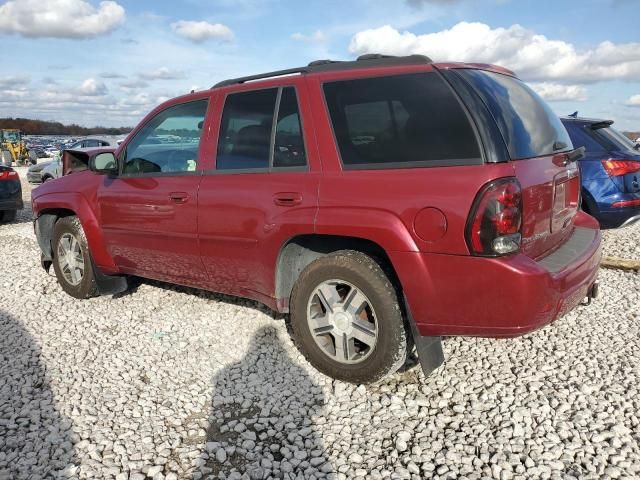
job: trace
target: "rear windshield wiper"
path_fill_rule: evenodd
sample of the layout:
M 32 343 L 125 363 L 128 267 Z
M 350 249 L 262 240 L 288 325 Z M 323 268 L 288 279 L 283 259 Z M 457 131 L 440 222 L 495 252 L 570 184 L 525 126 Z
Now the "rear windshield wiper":
M 582 159 L 585 157 L 585 152 L 586 150 L 584 146 L 582 146 L 571 151 L 566 154 L 566 161 L 565 165 L 569 163 L 572 163 Z
M 554 142 L 552 147 L 553 149 L 553 151 L 557 151 L 566 149 L 568 146 L 567 144 L 561 141 L 558 140 Z

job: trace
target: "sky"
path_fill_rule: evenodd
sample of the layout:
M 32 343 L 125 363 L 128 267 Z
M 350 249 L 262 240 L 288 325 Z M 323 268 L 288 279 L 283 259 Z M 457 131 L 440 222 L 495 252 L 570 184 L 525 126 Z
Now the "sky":
M 640 130 L 640 37 L 638 26 L 640 0 L 323 0 L 186 0 L 180 1 L 0 0 L 0 117 L 25 117 L 91 126 L 134 126 L 158 103 L 194 89 L 205 89 L 226 78 L 298 66 L 319 59 L 349 60 L 365 53 L 424 54 L 436 61 L 461 61 L 494 63 L 513 70 L 545 98 L 560 116 L 578 111 L 581 116 L 614 119 L 619 130 Z

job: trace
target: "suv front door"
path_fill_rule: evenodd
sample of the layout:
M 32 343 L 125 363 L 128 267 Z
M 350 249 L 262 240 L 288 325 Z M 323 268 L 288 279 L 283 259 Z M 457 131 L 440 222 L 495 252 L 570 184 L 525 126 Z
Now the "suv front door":
M 197 100 L 171 106 L 157 113 L 138 130 L 119 154 L 119 175 L 113 179 L 106 176 L 98 191 L 101 222 L 108 249 L 118 267 L 126 273 L 186 284 L 200 284 L 207 278 L 198 253 L 197 226 L 197 194 L 201 173 L 197 168 L 203 129 L 208 103 L 208 97 Z

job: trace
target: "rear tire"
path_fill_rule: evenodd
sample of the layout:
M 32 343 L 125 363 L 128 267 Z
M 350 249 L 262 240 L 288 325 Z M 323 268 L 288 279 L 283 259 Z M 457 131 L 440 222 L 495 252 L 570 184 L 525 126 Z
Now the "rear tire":
M 84 299 L 96 296 L 98 292 L 87 240 L 79 220 L 75 215 L 59 219 L 54 226 L 52 245 L 54 271 L 59 283 L 64 291 L 71 296 L 78 299 Z
M 370 256 L 358 251 L 342 250 L 315 260 L 303 270 L 294 286 L 290 299 L 291 313 L 291 326 L 298 348 L 314 367 L 330 377 L 352 383 L 373 383 L 398 370 L 404 363 L 407 353 L 407 333 L 396 291 L 392 283 L 379 265 Z M 329 292 L 330 298 L 326 296 L 325 291 Z
M 15 220 L 17 215 L 17 211 L 15 210 L 7 210 L 5 211 L 0 211 L 0 222 L 5 223 L 11 222 Z

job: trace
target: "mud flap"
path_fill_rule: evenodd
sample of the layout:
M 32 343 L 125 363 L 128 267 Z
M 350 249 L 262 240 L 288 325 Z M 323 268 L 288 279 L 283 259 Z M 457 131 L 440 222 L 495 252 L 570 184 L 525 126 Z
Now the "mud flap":
M 96 265 L 91 255 L 90 255 L 93 271 L 99 295 L 113 295 L 121 293 L 127 290 L 128 286 L 128 282 L 126 276 L 119 276 L 105 275 Z
M 442 347 L 442 338 L 439 336 L 424 336 L 420 335 L 415 322 L 410 310 L 408 302 L 405 295 L 404 300 L 406 313 L 411 329 L 413 339 L 421 366 L 425 376 L 429 375 L 435 370 L 443 364 L 445 359 Z

